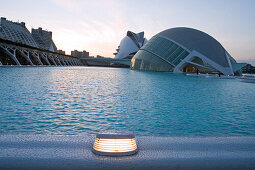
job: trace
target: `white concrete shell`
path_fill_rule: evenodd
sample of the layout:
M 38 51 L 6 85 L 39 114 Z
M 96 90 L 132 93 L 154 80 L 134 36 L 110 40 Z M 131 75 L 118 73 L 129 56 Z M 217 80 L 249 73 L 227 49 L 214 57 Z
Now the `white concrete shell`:
M 115 59 L 122 59 L 126 57 L 131 53 L 138 51 L 139 49 L 130 37 L 126 36 L 121 40 L 119 47 L 120 45 L 119 51 L 115 57 Z
M 131 62 L 131 68 L 134 69 L 149 71 L 164 71 L 181 72 L 181 70 L 187 66 L 193 66 L 196 68 L 207 70 L 209 72 L 219 72 L 225 75 L 231 75 L 238 74 L 239 70 L 246 64 L 244 63 L 237 63 L 229 54 L 219 42 L 211 36 L 201 31 L 192 28 L 180 27 L 168 29 L 157 34 L 150 39 L 136 54 L 133 58 Z
M 128 31 L 126 36 L 122 39 L 119 46 L 117 50 L 117 53 L 114 53 L 115 57 L 115 59 L 124 59 L 129 57 L 130 58 L 148 41 L 144 38 L 144 32 L 141 32 L 136 34 L 130 31 Z

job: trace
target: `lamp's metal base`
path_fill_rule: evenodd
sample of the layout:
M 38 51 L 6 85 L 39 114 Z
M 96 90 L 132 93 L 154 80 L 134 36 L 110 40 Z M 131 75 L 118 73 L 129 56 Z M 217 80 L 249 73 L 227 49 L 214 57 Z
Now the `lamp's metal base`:
M 138 149 L 134 150 L 135 151 L 125 152 L 112 152 L 114 153 L 110 152 L 103 152 L 97 151 L 94 149 L 92 149 L 92 152 L 97 155 L 104 156 L 110 156 L 114 157 L 125 156 L 135 155 L 138 151 Z

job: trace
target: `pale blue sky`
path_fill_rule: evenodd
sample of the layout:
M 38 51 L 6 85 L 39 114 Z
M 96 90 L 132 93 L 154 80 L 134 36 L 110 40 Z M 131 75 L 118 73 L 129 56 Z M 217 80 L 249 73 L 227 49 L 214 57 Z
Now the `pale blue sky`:
M 128 30 L 135 32 L 144 31 L 147 40 L 159 32 L 169 28 L 182 26 L 195 28 L 203 31 L 215 37 L 226 49 L 233 57 L 240 60 L 245 59 L 255 59 L 255 0 L 92 0 L 11 0 L 0 0 L 0 16 L 5 17 L 9 20 L 26 22 L 28 29 L 40 27 L 47 29 L 53 32 L 53 38 L 58 48 L 65 50 L 68 54 L 72 49 L 87 50 L 93 55 L 99 54 L 108 57 L 113 57 L 113 53 Z

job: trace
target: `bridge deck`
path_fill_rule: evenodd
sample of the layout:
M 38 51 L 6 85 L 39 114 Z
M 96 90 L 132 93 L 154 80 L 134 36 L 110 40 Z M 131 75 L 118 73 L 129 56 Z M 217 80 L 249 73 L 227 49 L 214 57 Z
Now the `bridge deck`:
M 129 59 L 121 59 L 105 58 L 79 58 L 82 60 L 88 61 L 101 62 L 112 63 L 119 64 L 123 64 L 129 66 L 130 66 L 131 62 L 131 60 Z

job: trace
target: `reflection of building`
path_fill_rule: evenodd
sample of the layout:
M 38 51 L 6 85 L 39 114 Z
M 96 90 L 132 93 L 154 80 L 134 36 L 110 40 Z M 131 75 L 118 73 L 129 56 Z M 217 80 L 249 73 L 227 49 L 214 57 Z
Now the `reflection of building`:
M 146 43 L 146 39 L 144 37 L 144 32 L 139 32 L 141 33 L 136 34 L 130 31 L 128 31 L 126 36 L 121 40 L 120 45 L 119 45 L 116 53 L 114 53 L 116 59 L 131 59 L 138 50 Z
M 85 58 L 89 58 L 89 52 L 88 52 L 84 50 L 83 51 L 73 50 L 75 51 L 71 51 L 71 56 L 77 57 L 78 58 L 82 58 L 80 57 Z
M 38 45 L 35 41 L 26 27 L 24 22 L 14 22 L 6 20 L 6 18 L 1 17 L 0 22 L 0 38 L 12 41 L 12 42 L 16 42 L 34 47 L 38 47 Z
M 37 43 L 39 47 L 39 48 L 55 52 L 57 52 L 57 48 L 55 44 L 52 39 L 52 32 L 50 31 L 42 30 L 42 28 L 40 27 L 37 29 L 32 29 L 32 33 L 31 31 L 32 36 Z
M 190 28 L 178 27 L 180 28 L 174 28 L 163 31 L 156 35 L 151 38 L 134 56 L 131 61 L 131 69 L 150 71 L 159 71 L 182 72 L 194 72 L 198 70 L 201 72 L 211 73 L 209 72 L 220 72 L 225 75 L 229 75 L 240 74 L 240 69 L 247 64 L 243 63 L 237 63 L 224 48 L 218 41 L 209 35 L 201 31 Z

